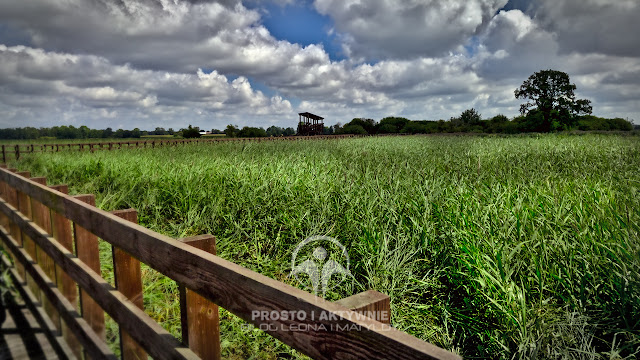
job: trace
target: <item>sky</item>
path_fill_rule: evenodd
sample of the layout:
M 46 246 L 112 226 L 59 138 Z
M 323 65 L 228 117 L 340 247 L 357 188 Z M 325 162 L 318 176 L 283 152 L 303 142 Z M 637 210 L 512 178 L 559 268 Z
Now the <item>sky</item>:
M 353 118 L 381 119 L 387 116 L 401 116 L 416 120 L 445 120 L 473 107 L 486 119 L 499 114 L 515 117 L 523 100 L 514 99 L 514 90 L 535 71 L 550 69 L 566 72 L 577 86 L 576 97 L 592 100 L 593 115 L 640 120 L 640 0 L 181 0 L 0 0 L 0 128 L 29 126 L 42 127 L 62 125 L 151 130 L 160 127 L 177 129 L 191 125 L 206 129 L 224 129 L 227 125 L 296 127 L 299 112 L 311 112 L 324 117 L 326 125 L 349 122 Z

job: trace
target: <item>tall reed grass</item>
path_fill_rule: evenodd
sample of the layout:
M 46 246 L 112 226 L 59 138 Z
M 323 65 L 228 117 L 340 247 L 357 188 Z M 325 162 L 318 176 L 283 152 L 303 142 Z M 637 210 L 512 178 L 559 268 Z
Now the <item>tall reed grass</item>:
M 313 234 L 336 237 L 350 251 L 352 279 L 326 294 L 330 301 L 372 288 L 392 296 L 392 326 L 469 358 L 636 358 L 640 352 L 640 144 L 637 137 L 544 135 L 523 137 L 414 137 L 282 142 L 205 144 L 108 152 L 40 154 L 24 157 L 16 167 L 49 178 L 50 183 L 68 183 L 74 193 L 96 193 L 99 207 L 109 210 L 132 207 L 138 210 L 141 225 L 176 238 L 210 232 L 217 237 L 219 255 L 270 277 L 303 287 L 289 276 L 292 251 L 298 242 Z M 299 357 L 295 352 L 262 333 L 241 328 L 240 321 L 224 311 L 222 315 L 222 344 L 225 357 Z M 145 268 L 145 308 L 167 328 L 179 337 L 176 284 Z

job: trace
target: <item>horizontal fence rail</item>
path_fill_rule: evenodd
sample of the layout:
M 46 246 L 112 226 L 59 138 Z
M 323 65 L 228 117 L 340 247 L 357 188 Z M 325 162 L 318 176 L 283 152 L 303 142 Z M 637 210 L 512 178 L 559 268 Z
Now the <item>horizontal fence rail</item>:
M 0 145 L 0 149 L 2 153 L 2 163 L 6 163 L 9 156 L 13 156 L 17 160 L 25 154 L 48 152 L 73 151 L 87 151 L 92 152 L 102 150 L 133 149 L 136 148 L 152 148 L 164 146 L 173 146 L 197 143 L 238 142 L 252 141 L 252 142 L 275 141 L 288 141 L 309 140 L 332 139 L 338 139 L 369 136 L 369 135 L 344 134 L 341 135 L 290 136 L 274 137 L 238 138 L 230 138 L 222 137 L 191 139 L 170 139 L 136 140 L 109 142 L 64 143 L 56 144 L 6 144 Z
M 342 303 L 333 303 L 230 262 L 215 255 L 215 238 L 208 236 L 176 240 L 137 225 L 134 209 L 110 213 L 94 207 L 91 196 L 69 196 L 64 193 L 65 187 L 48 188 L 44 178 L 28 179 L 29 173 L 18 174 L 0 167 L 0 236 L 3 245 L 13 259 L 16 274 L 36 284 L 43 299 L 47 299 L 63 332 L 77 354 L 83 351 L 92 358 L 111 359 L 115 357 L 104 343 L 104 311 L 119 324 L 121 352 L 124 359 L 149 356 L 160 359 L 220 358 L 219 344 L 209 347 L 206 340 L 191 337 L 207 335 L 207 331 L 184 323 L 198 312 L 186 308 L 192 304 L 214 311 L 217 324 L 217 304 L 290 346 L 315 359 L 460 359 L 453 354 L 350 309 L 375 310 L 388 305 L 388 299 L 371 293 L 349 298 Z M 181 284 L 183 343 L 178 341 L 146 314 L 142 308 L 142 287 L 138 282 L 141 262 Z M 115 288 L 100 276 L 100 265 L 90 263 L 97 255 L 97 237 L 111 244 L 113 251 Z M 285 312 L 298 316 L 259 317 L 256 313 L 281 314 Z M 73 245 L 67 233 L 71 226 L 74 231 Z M 78 296 L 81 304 L 81 315 L 76 311 Z M 214 333 L 209 340 L 220 342 Z M 359 305 L 363 300 L 376 305 Z M 70 281 L 74 291 L 68 291 Z M 218 329 L 213 323 L 208 329 Z M 81 291 L 76 293 L 75 283 Z

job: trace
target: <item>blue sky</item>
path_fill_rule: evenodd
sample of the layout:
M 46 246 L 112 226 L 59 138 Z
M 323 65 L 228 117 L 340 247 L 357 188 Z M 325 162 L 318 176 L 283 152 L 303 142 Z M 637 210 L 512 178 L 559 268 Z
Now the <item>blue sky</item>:
M 543 69 L 555 69 L 567 72 L 577 87 L 577 97 L 591 99 L 595 115 L 640 121 L 640 48 L 635 34 L 640 33 L 640 3 L 635 0 L 598 1 L 568 0 L 413 0 L 400 2 L 388 0 L 108 0 L 25 0 L 0 2 L 0 127 L 69 125 L 99 128 L 180 128 L 190 124 L 204 128 L 223 128 L 230 123 L 240 126 L 293 126 L 297 120 L 297 113 L 309 111 L 325 117 L 326 124 L 345 123 L 358 116 L 379 120 L 386 116 L 402 116 L 417 120 L 447 119 L 473 107 L 487 119 L 498 114 L 518 116 L 520 102 L 512 93 L 530 74 Z
M 312 1 L 302 1 L 291 4 L 285 4 L 269 3 L 265 5 L 254 7 L 263 11 L 264 15 L 262 19 L 262 23 L 270 32 L 276 38 L 305 46 L 312 44 L 322 44 L 324 48 L 329 54 L 332 60 L 341 60 L 345 58 L 340 47 L 338 40 L 334 34 L 330 34 L 333 24 L 330 17 L 318 13 L 313 6 Z

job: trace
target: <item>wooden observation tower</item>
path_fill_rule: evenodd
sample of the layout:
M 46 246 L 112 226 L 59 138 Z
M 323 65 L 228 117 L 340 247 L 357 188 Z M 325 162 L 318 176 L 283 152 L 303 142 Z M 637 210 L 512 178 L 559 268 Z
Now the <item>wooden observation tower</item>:
M 314 135 L 323 135 L 324 125 L 323 120 L 324 118 L 308 112 L 303 113 L 299 113 L 299 121 L 297 131 L 297 135 L 301 136 Z

